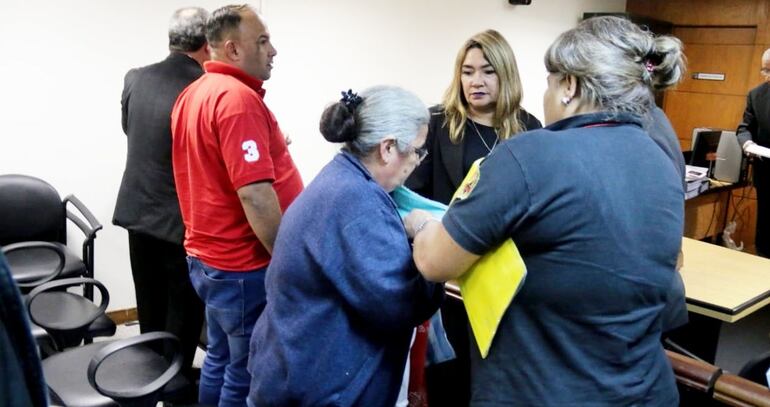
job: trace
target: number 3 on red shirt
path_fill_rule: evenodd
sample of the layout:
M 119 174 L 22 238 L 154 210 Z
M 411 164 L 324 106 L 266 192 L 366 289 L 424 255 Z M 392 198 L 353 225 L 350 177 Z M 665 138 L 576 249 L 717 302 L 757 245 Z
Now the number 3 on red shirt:
M 259 157 L 260 157 L 256 142 L 253 140 L 247 140 L 242 143 L 242 148 L 245 152 L 244 157 L 245 161 L 250 162 L 254 162 L 258 161 Z

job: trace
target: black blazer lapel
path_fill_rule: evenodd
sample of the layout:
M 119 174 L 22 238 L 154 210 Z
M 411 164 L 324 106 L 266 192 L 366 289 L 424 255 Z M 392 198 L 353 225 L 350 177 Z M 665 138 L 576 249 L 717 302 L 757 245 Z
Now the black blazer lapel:
M 438 139 L 442 160 L 449 179 L 455 189 L 459 186 L 464 176 L 462 169 L 463 157 L 463 143 L 457 144 L 452 143 L 449 137 L 439 137 Z M 451 191 L 450 194 L 455 191 Z

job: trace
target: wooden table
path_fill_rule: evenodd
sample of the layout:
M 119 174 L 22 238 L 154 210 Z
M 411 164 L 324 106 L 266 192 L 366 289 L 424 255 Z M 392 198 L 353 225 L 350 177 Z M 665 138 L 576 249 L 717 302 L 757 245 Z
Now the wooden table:
M 687 238 L 683 238 L 684 265 L 680 271 L 685 285 L 687 306 L 689 311 L 728 322 L 735 322 L 770 303 L 770 259 L 764 258 Z

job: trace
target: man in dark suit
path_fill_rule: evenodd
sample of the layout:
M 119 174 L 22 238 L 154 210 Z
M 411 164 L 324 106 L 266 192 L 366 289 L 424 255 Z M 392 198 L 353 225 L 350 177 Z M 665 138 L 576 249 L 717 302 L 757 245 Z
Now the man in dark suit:
M 112 223 L 128 230 L 130 257 L 141 332 L 168 331 L 179 337 L 184 358 L 184 368 L 190 378 L 191 366 L 203 323 L 203 305 L 193 288 L 189 278 L 185 250 L 183 246 L 184 232 L 172 169 L 170 115 L 174 102 L 184 88 L 203 74 L 202 65 L 209 57 L 205 35 L 205 27 L 209 12 L 200 8 L 182 8 L 173 14 L 169 27 L 169 56 L 161 62 L 131 70 L 126 74 L 122 100 L 122 126 L 127 138 L 127 160 Z M 191 391 L 193 397 L 197 391 Z
M 770 147 L 770 48 L 764 52 L 762 59 L 762 67 L 760 71 L 765 79 L 764 83 L 753 89 L 748 94 L 746 107 L 743 118 L 736 131 L 738 140 L 744 151 L 754 143 L 764 147 Z M 755 244 L 757 255 L 770 258 L 770 159 L 764 158 L 754 160 L 753 171 L 753 182 L 756 189 L 757 203 L 757 216 Z

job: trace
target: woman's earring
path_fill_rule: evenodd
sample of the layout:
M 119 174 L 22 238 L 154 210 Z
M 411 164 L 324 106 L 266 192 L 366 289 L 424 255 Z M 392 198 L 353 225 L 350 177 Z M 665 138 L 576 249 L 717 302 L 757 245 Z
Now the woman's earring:
M 568 96 L 564 96 L 561 100 L 561 103 L 565 106 L 566 106 L 571 102 L 572 98 Z

